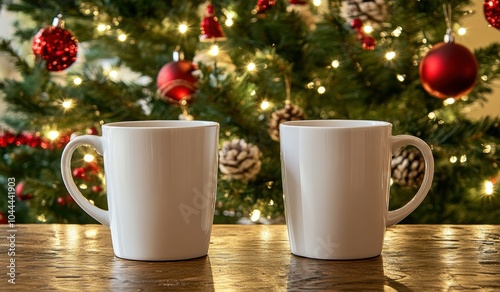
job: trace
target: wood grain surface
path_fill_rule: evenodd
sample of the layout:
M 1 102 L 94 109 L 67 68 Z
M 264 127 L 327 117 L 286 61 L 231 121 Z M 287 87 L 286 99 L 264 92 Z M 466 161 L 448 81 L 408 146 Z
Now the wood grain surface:
M 143 262 L 118 259 L 113 254 L 109 229 L 100 225 L 15 225 L 15 257 L 8 257 L 10 227 L 0 224 L 0 256 L 1 291 L 158 291 L 167 290 L 212 291 L 256 290 L 260 291 L 337 290 L 376 291 L 451 291 L 455 290 L 500 291 L 500 226 L 484 225 L 398 225 L 387 229 L 382 256 L 375 258 L 351 261 L 329 261 L 304 258 L 290 254 L 285 225 L 214 225 L 208 256 L 192 260 L 171 262 Z M 9 284 L 9 260 L 15 258 L 15 284 Z

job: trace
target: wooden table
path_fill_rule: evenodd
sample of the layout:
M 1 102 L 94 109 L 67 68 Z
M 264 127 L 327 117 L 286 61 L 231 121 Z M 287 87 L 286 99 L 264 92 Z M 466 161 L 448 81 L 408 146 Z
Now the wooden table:
M 154 291 L 170 289 L 177 290 L 252 290 L 256 291 L 309 290 L 336 290 L 437 291 L 462 290 L 500 291 L 500 225 L 398 225 L 387 229 L 383 254 L 378 257 L 364 260 L 346 261 L 334 261 L 316 260 L 295 256 L 290 253 L 285 225 L 214 225 L 208 256 L 194 260 L 171 262 L 142 262 L 119 259 L 113 256 L 109 228 L 99 225 L 15 225 L 15 257 L 8 256 L 12 231 L 7 225 L 0 225 L 0 271 L 1 279 L 0 290 L 32 291 L 47 290 L 86 291 Z M 8 266 L 11 258 L 15 258 L 15 285 L 9 283 Z

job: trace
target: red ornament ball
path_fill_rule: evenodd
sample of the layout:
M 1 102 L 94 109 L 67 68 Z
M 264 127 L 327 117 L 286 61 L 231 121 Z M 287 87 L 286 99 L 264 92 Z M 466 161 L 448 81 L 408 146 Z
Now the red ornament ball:
M 32 49 L 34 54 L 46 61 L 46 68 L 50 71 L 61 71 L 67 68 L 76 61 L 78 48 L 77 43 L 77 39 L 68 31 L 56 25 L 41 29 L 34 37 L 32 43 Z
M 361 37 L 362 47 L 366 50 L 374 50 L 375 48 L 376 41 L 374 37 L 367 35 L 365 35 Z
M 488 23 L 493 27 L 500 30 L 500 0 L 485 0 L 483 4 L 483 8 L 485 17 Z
M 275 0 L 259 0 L 257 1 L 257 5 L 255 8 L 256 12 L 259 13 L 263 13 L 268 10 L 275 6 L 276 2 Z
M 182 100 L 189 102 L 193 100 L 195 92 L 197 88 L 196 86 L 197 78 L 192 74 L 197 68 L 193 63 L 185 60 L 181 60 L 168 63 L 161 68 L 157 76 L 157 86 L 160 96 L 165 100 L 172 103 L 177 104 Z
M 469 93 L 474 88 L 478 73 L 478 65 L 475 56 L 465 47 L 459 44 L 452 42 L 447 43 L 442 42 L 433 46 L 433 47 L 422 60 L 419 67 L 419 72 L 421 81 L 424 88 L 428 93 L 438 98 L 444 99 L 449 97 L 458 98 Z
M 7 224 L 8 222 L 7 215 L 1 211 L 0 212 L 0 224 Z
M 25 187 L 24 182 L 20 182 L 16 185 L 15 192 L 17 197 L 19 201 L 29 200 L 33 198 L 33 194 L 30 193 L 26 194 L 24 190 Z

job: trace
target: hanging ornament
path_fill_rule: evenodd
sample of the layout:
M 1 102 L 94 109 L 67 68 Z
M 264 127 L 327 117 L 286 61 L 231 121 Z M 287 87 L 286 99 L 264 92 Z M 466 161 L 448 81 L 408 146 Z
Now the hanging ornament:
M 357 18 L 350 21 L 350 27 L 356 32 L 356 36 L 360 41 L 362 45 L 362 47 L 366 50 L 371 50 L 375 49 L 375 47 L 376 41 L 374 37 L 369 34 L 365 33 L 363 26 L 363 22 L 361 19 Z
M 487 22 L 493 27 L 500 30 L 500 0 L 485 0 L 483 4 L 483 8 L 485 17 Z
M 0 211 L 0 224 L 6 224 L 8 223 L 7 216 L 4 212 Z
M 225 141 L 222 145 L 221 149 L 219 152 L 219 170 L 229 179 L 241 180 L 242 181 L 247 182 L 255 178 L 260 171 L 261 167 L 261 162 L 260 157 L 262 155 L 258 147 L 241 139 L 236 138 L 231 141 Z
M 184 60 L 179 60 L 180 56 L 177 51 L 174 55 L 174 61 L 168 63 L 161 68 L 157 76 L 157 84 L 158 92 L 161 98 L 171 103 L 176 104 L 183 100 L 187 101 L 188 103 L 192 101 L 197 88 L 196 84 L 197 78 L 192 73 L 198 69 L 192 62 Z
M 33 194 L 29 193 L 25 193 L 24 189 L 25 187 L 25 186 L 24 182 L 19 182 L 16 186 L 15 190 L 16 196 L 20 201 L 29 200 L 33 198 Z
M 391 164 L 391 175 L 394 182 L 403 186 L 407 186 L 412 187 L 420 186 L 423 180 L 425 172 L 425 161 L 420 151 L 414 148 L 402 148 L 396 152 L 392 159 Z
M 427 92 L 437 98 L 444 99 L 451 97 L 458 98 L 469 93 L 474 87 L 478 73 L 478 65 L 475 56 L 465 47 L 459 44 L 455 43 L 451 27 L 451 8 L 449 5 L 445 12 L 448 29 L 443 42 L 436 44 L 432 48 L 421 61 L 419 67 L 419 72 L 422 85 Z
M 350 24 L 352 20 L 357 19 L 369 24 L 376 28 L 380 27 L 381 24 L 386 21 L 388 13 L 387 12 L 387 6 L 384 0 L 342 0 L 341 11 L 341 16 Z
M 78 48 L 77 44 L 77 40 L 69 31 L 64 29 L 64 21 L 60 13 L 58 16 L 54 18 L 52 25 L 46 28 L 40 29 L 33 39 L 32 44 L 32 48 L 33 52 L 37 58 L 40 58 L 46 61 L 46 68 L 50 71 L 61 71 L 67 68 L 76 61 Z
M 268 125 L 268 132 L 271 138 L 275 141 L 279 141 L 279 125 L 283 122 L 287 121 L 300 120 L 305 120 L 305 115 L 303 109 L 296 105 L 294 105 L 289 102 L 287 102 L 284 108 L 276 111 L 272 113 L 271 118 Z
M 271 9 L 274 5 L 275 7 L 276 1 L 274 0 L 258 0 L 256 5 L 253 11 L 255 14 L 262 15 L 267 11 Z
M 202 42 L 206 42 L 221 41 L 226 39 L 221 27 L 215 14 L 215 10 L 212 4 L 209 3 L 206 8 L 205 16 L 202 21 L 200 26 L 201 30 L 201 33 L 198 39 Z

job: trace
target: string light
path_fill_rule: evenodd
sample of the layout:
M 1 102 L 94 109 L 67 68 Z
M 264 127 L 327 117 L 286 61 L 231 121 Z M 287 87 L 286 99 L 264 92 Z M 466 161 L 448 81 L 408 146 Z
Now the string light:
M 368 34 L 372 33 L 374 29 L 371 25 L 367 24 L 369 25 L 364 25 L 363 27 L 363 31 Z
M 270 108 L 270 104 L 271 105 L 269 101 L 265 100 L 263 100 L 260 105 L 260 107 L 262 110 L 266 110 Z
M 396 57 L 396 53 L 393 51 L 389 51 L 391 52 L 387 52 L 385 55 L 385 57 L 387 60 L 391 60 L 395 58 Z
M 430 112 L 428 115 L 428 118 L 432 120 L 436 119 L 437 116 L 436 115 L 434 112 Z
M 393 30 L 391 34 L 395 37 L 399 37 L 401 35 L 402 31 L 402 27 L 398 26 L 395 30 Z
M 456 163 L 458 160 L 457 156 L 451 156 L 449 160 L 452 164 Z
M 460 27 L 457 32 L 460 36 L 462 36 L 466 34 L 467 33 L 467 29 L 463 27 Z
M 466 155 L 462 155 L 460 158 L 460 163 L 465 163 L 467 160 L 467 156 Z
M 90 154 L 85 154 L 83 160 L 88 163 L 92 162 L 92 160 L 93 162 L 95 158 L 94 155 Z
M 252 62 L 247 65 L 247 70 L 251 72 L 255 70 L 256 70 L 256 66 L 255 63 Z
M 102 24 L 98 24 L 97 28 L 98 32 L 102 32 L 101 33 L 107 30 L 107 26 L 108 25 L 104 24 L 100 23 Z
M 69 100 L 64 100 L 61 105 L 62 105 L 62 107 L 66 110 L 70 109 L 73 105 L 73 102 L 70 98 Z
M 484 153 L 486 154 L 491 153 L 492 149 L 492 146 L 488 144 L 487 144 L 485 145 L 484 146 L 483 153 Z
M 321 5 L 322 1 L 320 0 L 313 0 L 313 5 L 317 7 L 319 7 Z
M 56 140 L 59 137 L 60 133 L 56 130 L 52 130 L 47 133 L 47 137 L 52 141 Z
M 81 85 L 83 80 L 79 77 L 75 77 L 73 80 L 73 83 L 76 85 Z
M 397 74 L 396 76 L 398 80 L 398 81 L 403 82 L 405 81 L 406 75 L 404 74 Z
M 187 32 L 188 28 L 188 27 L 185 23 L 181 23 L 180 25 L 179 23 L 178 29 L 181 34 L 183 34 Z
M 117 79 L 119 74 L 118 75 L 118 71 L 114 70 L 110 70 L 108 74 L 111 79 L 115 79 L 115 80 Z
M 337 68 L 340 66 L 340 62 L 337 60 L 333 60 L 331 64 L 332 67 L 336 69 Z
M 261 211 L 257 209 L 255 209 L 251 214 L 251 218 L 250 216 L 251 221 L 256 222 L 260 219 L 261 215 Z
M 232 12 L 228 12 L 226 15 L 227 19 L 226 17 L 225 25 L 228 27 L 231 27 L 234 23 L 233 19 L 234 17 L 234 13 Z
M 494 191 L 494 185 L 492 181 L 488 181 L 488 180 L 484 182 L 484 193 L 489 196 L 493 195 Z
M 127 35 L 122 33 L 122 34 L 119 35 L 117 39 L 121 42 L 122 42 L 126 41 L 127 37 Z
M 218 56 L 219 52 L 219 48 L 218 46 L 214 44 L 214 45 L 211 46 L 209 50 L 209 54 L 214 57 Z
M 455 103 L 455 99 L 453 98 L 448 98 L 444 100 L 443 103 L 445 106 L 451 105 Z
M 324 94 L 326 92 L 326 88 L 324 86 L 320 86 L 319 88 L 318 86 L 317 92 L 320 94 Z

